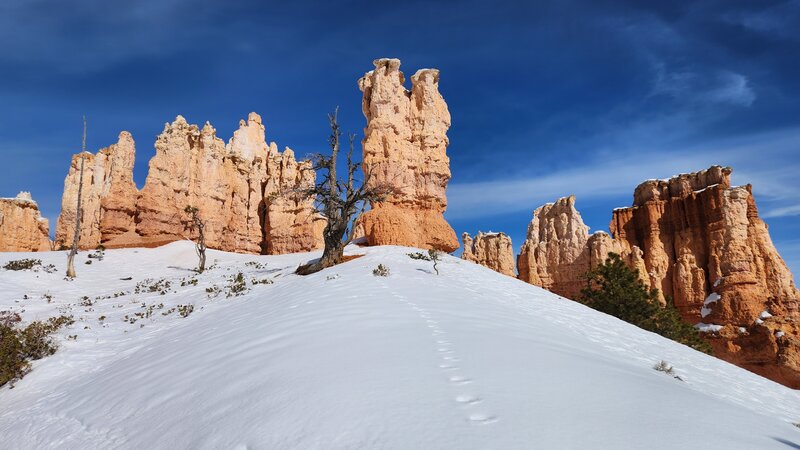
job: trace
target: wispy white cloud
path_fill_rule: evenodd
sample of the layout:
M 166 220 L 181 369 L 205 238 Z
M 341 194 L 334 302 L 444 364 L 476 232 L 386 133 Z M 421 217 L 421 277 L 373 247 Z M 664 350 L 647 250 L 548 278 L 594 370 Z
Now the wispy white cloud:
M 571 167 L 531 177 L 453 184 L 448 188 L 448 218 L 457 219 L 487 217 L 526 210 L 531 211 L 542 204 L 570 195 L 576 195 L 579 201 L 590 201 L 631 196 L 635 187 L 647 178 L 666 178 L 675 174 L 700 170 L 714 164 L 729 165 L 734 168 L 733 183 L 738 184 L 752 183 L 766 218 L 784 216 L 794 211 L 791 206 L 800 204 L 800 193 L 793 182 L 800 167 L 800 161 L 791 157 L 800 146 L 800 127 L 767 133 L 762 133 L 711 142 L 699 142 L 680 152 L 664 148 L 644 140 L 628 141 L 628 146 L 617 148 L 617 156 L 599 160 L 578 161 Z M 780 169 L 775 169 L 775 161 L 782 161 Z M 625 138 L 617 136 L 617 141 L 624 142 Z
M 663 63 L 658 63 L 655 68 L 656 73 L 652 95 L 668 95 L 681 102 L 694 103 L 716 103 L 750 107 L 756 99 L 756 94 L 750 85 L 748 78 L 741 74 L 726 70 L 684 71 L 668 72 Z
M 749 84 L 748 78 L 741 74 L 727 71 L 724 71 L 716 75 L 716 86 L 699 95 L 699 98 L 721 103 L 727 103 L 744 106 L 750 106 L 755 100 L 757 96 Z
M 768 218 L 787 217 L 800 215 L 800 204 L 797 204 L 784 207 L 772 209 L 763 214 L 763 217 Z
M 738 11 L 725 14 L 722 19 L 724 22 L 740 25 L 750 30 L 768 35 L 772 37 L 779 37 L 792 40 L 799 40 L 800 36 L 797 32 L 800 21 L 800 0 L 791 0 L 769 6 L 761 11 Z

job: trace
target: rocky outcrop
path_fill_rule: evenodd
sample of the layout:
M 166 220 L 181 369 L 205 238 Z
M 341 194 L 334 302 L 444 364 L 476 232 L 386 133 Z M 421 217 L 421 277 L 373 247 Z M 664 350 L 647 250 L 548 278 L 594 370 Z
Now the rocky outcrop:
M 381 59 L 374 61 L 375 69 L 365 74 L 357 83 L 363 94 L 362 110 L 367 120 L 363 142 L 363 169 L 367 177 L 367 184 L 372 187 L 383 186 L 391 188 L 391 193 L 384 201 L 374 203 L 361 219 L 362 230 L 370 245 L 403 245 L 424 248 L 433 248 L 449 252 L 458 248 L 458 242 L 454 231 L 445 220 L 443 214 L 447 206 L 445 189 L 451 177 L 446 149 L 449 143 L 446 133 L 450 125 L 450 116 L 447 106 L 438 89 L 439 71 L 434 69 L 420 69 L 411 78 L 412 87 L 409 92 L 404 86 L 404 74 L 399 70 L 400 61 L 396 59 Z
M 714 348 L 716 356 L 794 388 L 800 388 L 800 299 L 791 274 L 772 243 L 766 225 L 759 217 L 750 186 L 734 187 L 730 185 L 731 168 L 715 166 L 696 173 L 679 175 L 668 180 L 647 180 L 635 189 L 633 207 L 615 209 L 610 226 L 611 236 L 601 232 L 590 235 L 574 206 L 574 197 L 564 198 L 536 210 L 517 262 L 519 278 L 575 300 L 585 285 L 582 275 L 603 261 L 609 252 L 619 253 L 629 266 L 637 270 L 646 286 L 658 289 L 663 304 L 669 297 L 686 322 L 698 325 Z
M 123 132 L 118 143 L 93 155 L 88 153 L 76 155 L 66 181 L 58 234 L 62 242 L 68 242 L 74 229 L 81 156 L 85 157 L 80 246 L 84 248 L 93 248 L 102 243 L 106 247 L 154 246 L 194 236 L 184 209 L 188 206 L 196 207 L 205 223 L 206 244 L 211 248 L 234 252 L 278 254 L 311 250 L 320 246 L 324 220 L 315 213 L 312 199 L 301 199 L 290 193 L 314 185 L 316 175 L 309 161 L 297 162 L 291 149 L 279 152 L 275 143 L 266 144 L 264 127 L 258 114 L 252 113 L 240 125 L 227 145 L 217 136 L 214 127 L 208 122 L 201 128 L 178 116 L 173 123 L 167 123 L 155 142 L 156 154 L 150 161 L 147 179 L 141 192 L 137 192 L 132 176 L 134 145 L 129 133 Z
M 103 240 L 107 240 L 135 229 L 136 202 L 138 193 L 133 177 L 133 168 L 135 157 L 135 144 L 130 132 L 121 132 L 117 143 L 101 150 L 95 155 L 88 152 L 74 155 L 72 159 L 70 169 L 64 183 L 61 214 L 58 219 L 56 231 L 56 242 L 59 247 L 70 246 L 73 240 L 77 214 L 77 201 L 80 178 L 81 159 L 84 166 L 81 213 L 81 225 L 79 242 L 81 248 L 96 248 Z
M 621 244 L 610 237 L 607 233 L 601 232 L 589 235 L 589 227 L 585 225 L 579 213 L 575 208 L 575 196 L 569 196 L 535 209 L 528 231 L 517 262 L 520 280 L 542 287 L 567 298 L 574 299 L 580 298 L 582 289 L 586 287 L 585 274 L 594 267 L 603 263 L 610 252 L 621 254 L 629 265 L 640 270 L 644 268 L 641 259 L 641 251 L 632 249 L 623 253 Z
M 28 252 L 47 251 L 51 249 L 51 245 L 49 237 L 49 225 L 47 219 L 42 218 L 37 204 L 28 192 L 20 192 L 16 198 L 0 198 L 0 251 L 21 252 Z
M 797 329 L 800 322 L 800 297 L 790 272 L 771 241 L 766 224 L 759 217 L 750 186 L 730 187 L 731 168 L 714 166 L 701 172 L 680 175 L 666 180 L 648 180 L 635 189 L 633 207 L 615 210 L 610 227 L 612 234 L 626 249 L 636 246 L 642 249 L 650 285 L 671 298 L 687 322 L 719 325 L 724 328 L 708 337 L 720 357 L 795 388 L 800 388 L 800 364 Z
M 507 235 L 503 233 L 487 233 L 479 232 L 474 239 L 466 232 L 462 234 L 463 250 L 462 259 L 480 264 L 505 275 L 515 276 L 514 269 L 514 253 L 511 238 Z

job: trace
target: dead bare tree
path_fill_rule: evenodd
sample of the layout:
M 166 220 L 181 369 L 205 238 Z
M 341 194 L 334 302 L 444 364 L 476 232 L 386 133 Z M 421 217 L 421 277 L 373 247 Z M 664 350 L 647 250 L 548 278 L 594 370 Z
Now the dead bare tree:
M 190 215 L 190 230 L 193 231 L 196 229 L 198 233 L 198 237 L 195 243 L 196 251 L 199 258 L 199 262 L 197 272 L 199 273 L 203 273 L 205 269 L 206 259 L 206 248 L 204 231 L 205 223 L 199 216 L 199 208 L 188 206 L 183 210 Z
M 323 232 L 324 248 L 322 257 L 317 261 L 297 268 L 297 273 L 303 275 L 314 273 L 342 262 L 344 249 L 353 239 L 356 226 L 368 203 L 383 201 L 392 191 L 390 186 L 369 183 L 370 173 L 365 170 L 363 179 L 359 184 L 356 175 L 362 164 L 353 160 L 355 134 L 349 133 L 349 151 L 347 157 L 347 177 L 339 180 L 337 172 L 337 159 L 340 148 L 341 129 L 338 123 L 338 106 L 333 113 L 328 115 L 331 132 L 329 143 L 331 150 L 330 156 L 318 155 L 313 156 L 314 166 L 319 179 L 313 188 L 296 190 L 294 194 L 302 198 L 314 197 L 317 211 L 328 220 Z
M 82 194 L 85 159 L 86 147 L 86 119 L 84 115 L 83 120 L 83 129 L 82 146 L 80 168 L 76 213 L 75 227 L 72 245 L 68 256 L 66 276 L 69 278 L 77 277 L 74 266 L 74 259 L 78 252 L 80 235 L 82 208 Z

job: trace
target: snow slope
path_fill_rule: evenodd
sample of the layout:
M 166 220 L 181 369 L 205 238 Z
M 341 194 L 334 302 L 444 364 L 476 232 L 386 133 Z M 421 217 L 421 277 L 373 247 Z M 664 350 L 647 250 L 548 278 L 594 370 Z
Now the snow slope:
M 109 448 L 494 449 L 548 448 L 645 449 L 800 449 L 800 396 L 798 392 L 545 291 L 456 258 L 446 256 L 436 277 L 429 262 L 410 260 L 404 247 L 350 248 L 349 252 L 367 255 L 305 278 L 291 274 L 295 267 L 314 255 L 255 256 L 210 252 L 216 267 L 197 277 L 197 285 L 179 286 L 191 279 L 195 255 L 190 243 L 180 242 L 157 249 L 108 250 L 105 259 L 85 266 L 86 254 L 78 255 L 78 279 L 63 281 L 64 253 L 0 254 L 0 264 L 29 255 L 58 266 L 58 274 L 0 271 L 0 308 L 21 311 L 25 320 L 43 319 L 63 312 L 75 315 L 76 323 L 60 333 L 61 349 L 55 355 L 36 362 L 33 371 L 13 388 L 0 388 L 0 447 L 6 449 L 53 448 L 66 449 Z M 251 290 L 242 296 L 225 298 L 226 279 L 242 270 Z M 147 278 L 167 278 L 172 284 L 167 293 L 134 293 L 136 284 Z M 661 359 L 670 363 L 683 381 L 651 368 Z M 178 304 L 195 306 L 186 319 L 168 311 Z M 380 262 L 392 271 L 386 278 L 371 275 Z M 251 285 L 250 279 L 272 278 L 275 283 Z M 214 285 L 224 290 L 217 297 L 205 291 Z

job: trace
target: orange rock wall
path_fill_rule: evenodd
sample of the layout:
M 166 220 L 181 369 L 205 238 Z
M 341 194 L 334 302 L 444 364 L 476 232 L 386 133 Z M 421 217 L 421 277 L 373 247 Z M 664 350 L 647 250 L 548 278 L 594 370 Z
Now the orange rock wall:
M 613 236 L 626 247 L 638 246 L 644 250 L 644 260 L 651 286 L 659 289 L 662 295 L 670 297 L 687 322 L 723 325 L 721 332 L 707 335 L 719 357 L 793 387 L 800 388 L 800 336 L 797 331 L 800 320 L 800 297 L 790 272 L 771 241 L 766 224 L 760 219 L 750 186 L 730 187 L 731 168 L 715 166 L 701 172 L 680 175 L 667 180 L 650 180 L 636 187 L 633 207 L 615 210 L 610 227 Z
M 16 198 L 0 198 L 0 251 L 7 252 L 27 252 L 48 251 L 51 247 L 49 236 L 49 221 L 41 216 L 37 203 L 33 200 L 28 192 L 20 192 Z
M 463 250 L 462 259 L 480 264 L 505 275 L 515 276 L 514 265 L 514 252 L 511 239 L 509 236 L 503 233 L 485 233 L 479 232 L 474 239 L 466 232 L 462 234 Z
M 207 122 L 202 129 L 179 116 L 173 123 L 167 123 L 155 142 L 156 154 L 150 161 L 147 179 L 141 191 L 137 190 L 132 177 L 135 149 L 129 133 L 123 132 L 118 143 L 93 155 L 85 154 L 81 239 L 81 248 L 93 248 L 100 244 L 110 247 L 153 246 L 181 239 L 194 237 L 189 225 L 189 217 L 183 210 L 188 206 L 197 207 L 205 223 L 206 243 L 211 248 L 234 252 L 275 254 L 307 251 L 321 246 L 321 232 L 325 221 L 314 212 L 312 199 L 300 200 L 286 193 L 313 186 L 316 176 L 309 161 L 297 162 L 291 149 L 279 152 L 275 143 L 266 144 L 264 127 L 258 114 L 252 113 L 242 122 L 227 145 L 216 134 L 216 130 Z M 69 243 L 74 229 L 81 154 L 73 156 L 72 166 L 66 180 L 57 235 L 60 242 Z
M 412 87 L 410 91 L 404 87 L 404 74 L 399 70 L 400 61 L 396 59 L 379 59 L 374 62 L 375 69 L 365 74 L 357 83 L 363 94 L 362 110 L 367 120 L 363 142 L 363 168 L 370 186 L 392 186 L 393 193 L 383 202 L 373 204 L 371 210 L 362 215 L 361 224 L 369 245 L 403 245 L 424 248 L 434 248 L 448 252 L 454 251 L 459 245 L 454 231 L 445 220 L 443 214 L 447 206 L 445 190 L 451 177 L 446 149 L 449 143 L 446 133 L 450 125 L 450 116 L 447 106 L 438 89 L 439 71 L 434 69 L 420 69 L 411 78 Z

